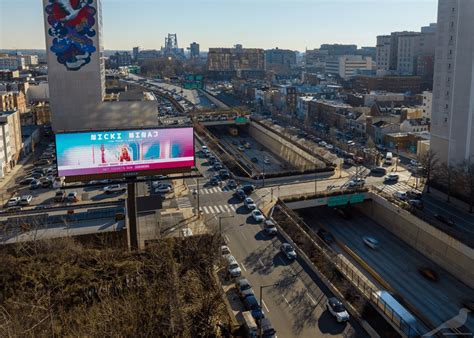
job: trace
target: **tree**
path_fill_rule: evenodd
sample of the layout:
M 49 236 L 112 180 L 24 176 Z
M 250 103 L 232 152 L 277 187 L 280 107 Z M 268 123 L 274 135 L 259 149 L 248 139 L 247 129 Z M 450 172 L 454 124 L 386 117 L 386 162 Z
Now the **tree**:
M 463 168 L 459 176 L 461 181 L 462 193 L 468 198 L 469 202 L 469 212 L 472 213 L 474 206 L 474 163 L 471 163 L 469 158 L 469 160 L 464 162 L 461 167 Z
M 423 169 L 423 175 L 426 179 L 427 193 L 430 193 L 430 188 L 431 182 L 433 175 L 436 171 L 438 168 L 439 164 L 439 160 L 436 156 L 433 151 L 429 150 L 429 151 L 420 156 L 419 155 L 418 162 L 422 165 Z

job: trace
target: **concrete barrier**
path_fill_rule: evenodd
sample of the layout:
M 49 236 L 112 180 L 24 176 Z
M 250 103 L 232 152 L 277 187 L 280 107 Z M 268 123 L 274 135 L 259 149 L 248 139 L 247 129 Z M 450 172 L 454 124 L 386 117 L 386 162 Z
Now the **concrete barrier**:
M 372 205 L 363 204 L 356 207 L 365 215 L 375 220 L 382 226 L 408 244 L 422 254 L 433 261 L 461 281 L 470 287 L 474 289 L 474 270 L 466 267 L 474 267 L 474 250 L 461 242 L 413 215 L 409 212 L 393 204 L 389 201 L 377 194 L 371 192 Z

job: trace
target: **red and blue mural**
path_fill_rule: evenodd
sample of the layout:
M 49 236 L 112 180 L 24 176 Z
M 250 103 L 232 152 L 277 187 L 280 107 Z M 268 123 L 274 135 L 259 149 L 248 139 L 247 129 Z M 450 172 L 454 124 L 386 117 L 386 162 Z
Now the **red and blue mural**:
M 92 53 L 96 52 L 96 49 L 91 38 L 97 34 L 93 28 L 95 24 L 96 9 L 92 5 L 94 0 L 50 0 L 45 9 L 48 23 L 50 27 L 47 32 L 53 39 L 50 49 L 57 57 L 57 61 L 62 64 L 69 70 L 76 71 L 90 62 Z

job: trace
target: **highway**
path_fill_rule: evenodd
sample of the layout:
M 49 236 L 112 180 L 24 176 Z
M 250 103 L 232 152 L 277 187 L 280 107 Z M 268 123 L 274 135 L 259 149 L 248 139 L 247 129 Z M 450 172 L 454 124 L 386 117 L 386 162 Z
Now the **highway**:
M 399 294 L 416 308 L 436 326 L 457 315 L 463 301 L 474 297 L 474 291 L 435 264 L 369 218 L 352 209 L 352 218 L 348 220 L 344 219 L 328 207 L 320 207 L 298 211 L 303 218 L 315 231 L 322 226 L 328 230 L 342 243 L 347 246 L 366 262 L 392 286 Z M 418 272 L 418 267 L 428 267 L 434 270 L 439 275 L 439 280 L 435 282 L 427 279 Z M 375 250 L 367 247 L 361 239 L 365 236 L 371 236 L 377 239 L 380 243 L 379 249 Z M 470 317 L 467 325 L 474 333 L 474 318 Z

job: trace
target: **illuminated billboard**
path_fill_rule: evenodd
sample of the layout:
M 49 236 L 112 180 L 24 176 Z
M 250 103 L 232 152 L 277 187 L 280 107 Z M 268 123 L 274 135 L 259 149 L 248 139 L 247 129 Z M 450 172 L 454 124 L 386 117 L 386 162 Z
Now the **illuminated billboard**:
M 175 128 L 101 131 L 62 133 L 56 134 L 56 145 L 58 176 L 84 178 L 93 176 L 108 177 L 141 176 L 157 173 L 166 173 L 190 171 L 194 165 L 194 145 L 193 128 Z

